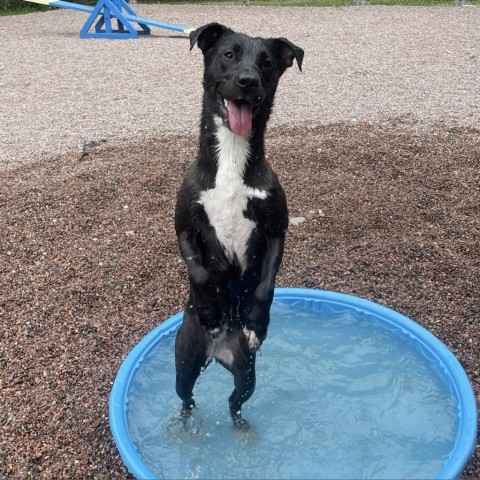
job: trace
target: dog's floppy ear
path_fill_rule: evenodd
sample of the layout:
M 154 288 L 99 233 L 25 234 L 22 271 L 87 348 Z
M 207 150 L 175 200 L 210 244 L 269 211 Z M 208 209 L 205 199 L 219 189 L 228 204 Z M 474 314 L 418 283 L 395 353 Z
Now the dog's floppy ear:
M 190 51 L 197 42 L 198 46 L 204 54 L 208 50 L 224 35 L 228 33 L 233 33 L 233 31 L 227 27 L 218 23 L 211 23 L 198 28 L 189 34 L 190 42 Z
M 296 59 L 300 72 L 302 69 L 302 65 L 304 54 L 304 50 L 298 47 L 291 42 L 285 38 L 278 38 L 273 40 L 277 52 L 280 60 L 284 69 L 291 67 L 293 64 L 293 60 Z

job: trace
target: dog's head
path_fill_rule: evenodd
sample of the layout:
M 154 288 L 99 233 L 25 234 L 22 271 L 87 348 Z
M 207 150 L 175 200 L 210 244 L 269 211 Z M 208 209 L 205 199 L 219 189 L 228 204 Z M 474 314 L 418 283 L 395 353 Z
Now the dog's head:
M 300 71 L 304 54 L 303 50 L 284 38 L 267 39 L 250 37 L 232 30 L 218 23 L 210 23 L 190 33 L 190 50 L 196 43 L 203 53 L 205 66 L 204 79 L 205 100 L 209 112 L 221 118 L 223 122 L 233 133 L 244 136 L 249 134 L 255 122 L 266 122 L 270 114 L 276 89 L 281 76 L 296 60 Z

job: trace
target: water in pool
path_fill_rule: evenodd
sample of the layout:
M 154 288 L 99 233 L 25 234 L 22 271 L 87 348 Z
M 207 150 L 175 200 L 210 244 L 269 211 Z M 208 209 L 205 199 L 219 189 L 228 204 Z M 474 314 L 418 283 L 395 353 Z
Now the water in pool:
M 250 432 L 239 434 L 233 427 L 228 412 L 228 398 L 234 386 L 231 374 L 213 362 L 200 378 L 194 392 L 198 408 L 188 421 L 187 428 L 179 420 L 180 402 L 175 392 L 174 335 L 163 339 L 146 358 L 137 372 L 128 395 L 128 421 L 132 438 L 145 463 L 162 478 L 276 479 L 287 478 L 312 479 L 398 479 L 403 478 L 422 479 L 435 478 L 453 446 L 456 426 L 455 400 L 432 366 L 412 345 L 382 326 L 350 312 L 328 314 L 275 303 L 272 308 L 269 333 L 257 361 L 257 389 L 241 412 L 252 425 Z

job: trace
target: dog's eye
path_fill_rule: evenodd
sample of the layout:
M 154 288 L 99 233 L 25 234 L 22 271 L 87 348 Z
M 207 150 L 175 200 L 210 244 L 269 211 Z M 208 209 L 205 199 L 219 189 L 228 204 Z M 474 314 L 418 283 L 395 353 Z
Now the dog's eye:
M 229 50 L 225 52 L 224 53 L 224 57 L 228 59 L 232 59 L 233 57 L 233 52 Z
M 267 69 L 267 70 L 272 68 L 273 66 L 273 64 L 271 60 L 267 59 L 263 62 L 263 68 Z

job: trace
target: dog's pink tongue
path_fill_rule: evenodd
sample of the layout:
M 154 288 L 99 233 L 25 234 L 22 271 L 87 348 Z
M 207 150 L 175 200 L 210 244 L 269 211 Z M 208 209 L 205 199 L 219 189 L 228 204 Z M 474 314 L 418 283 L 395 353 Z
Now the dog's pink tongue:
M 247 104 L 243 104 L 239 105 L 232 101 L 228 103 L 229 119 L 230 128 L 232 132 L 238 135 L 245 136 L 251 132 L 252 128 L 252 106 Z

